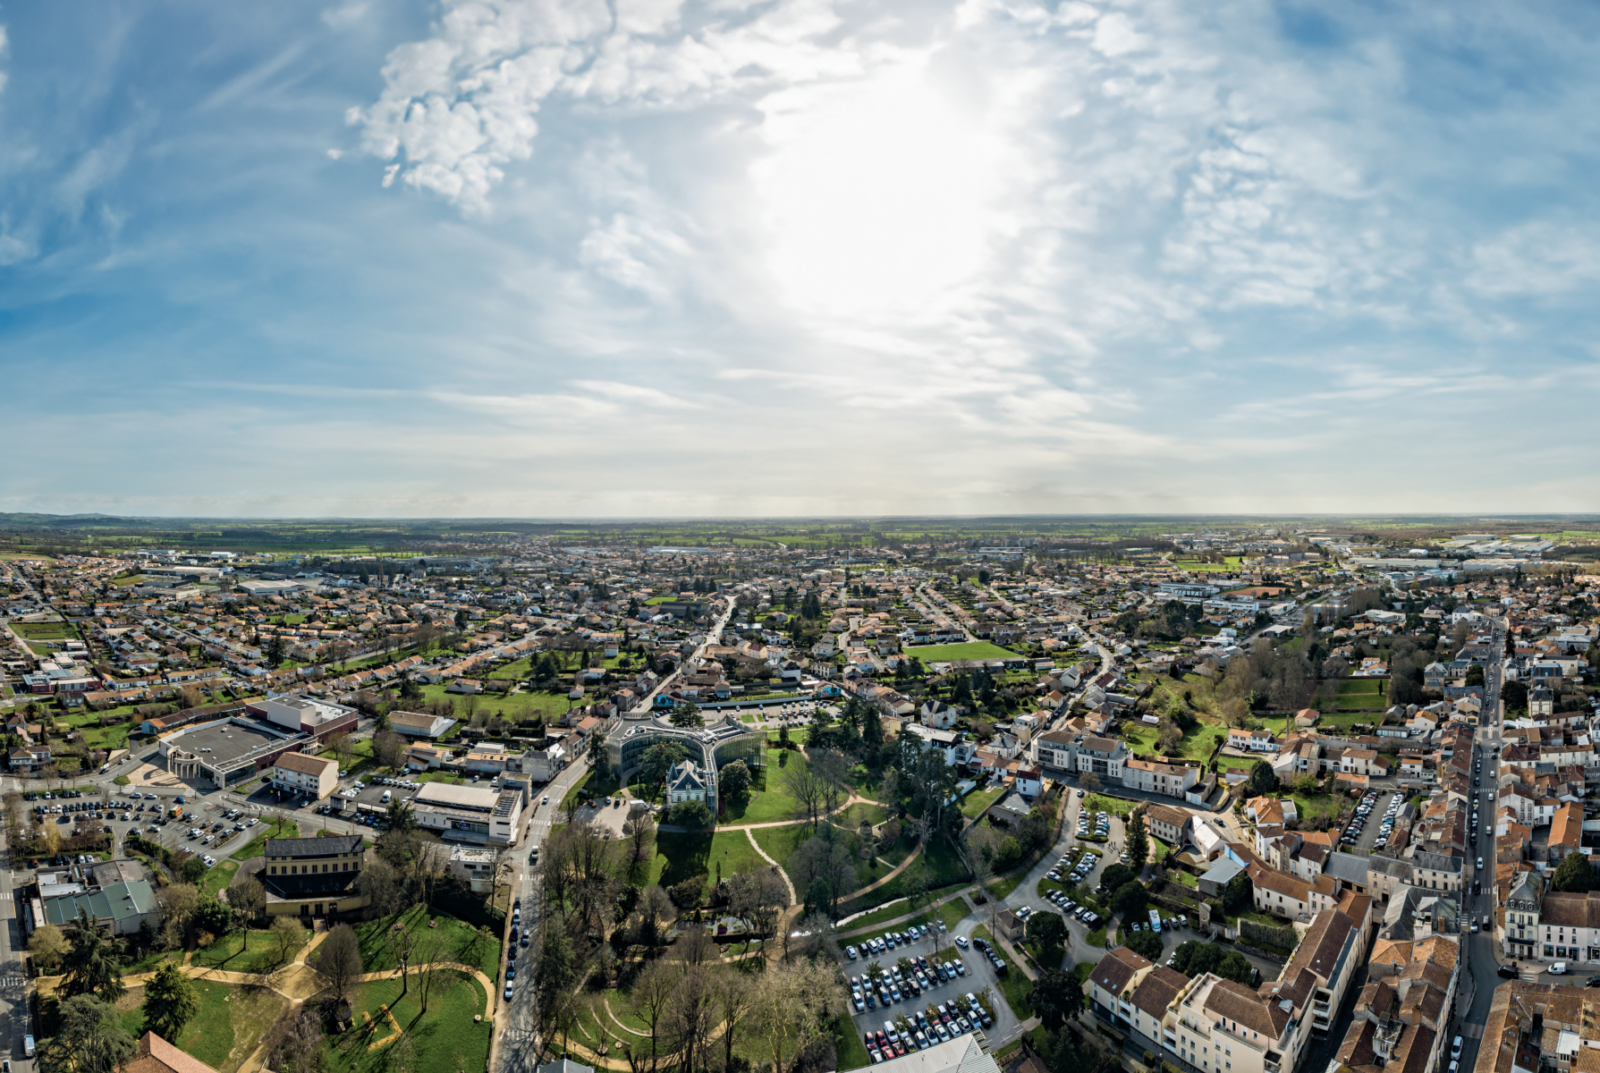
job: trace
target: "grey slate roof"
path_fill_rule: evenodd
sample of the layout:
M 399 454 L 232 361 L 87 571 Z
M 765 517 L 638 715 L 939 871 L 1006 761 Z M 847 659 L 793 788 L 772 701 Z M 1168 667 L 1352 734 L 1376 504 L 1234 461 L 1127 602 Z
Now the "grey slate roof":
M 44 908 L 47 921 L 57 926 L 71 926 L 77 918 L 81 906 L 96 921 L 119 921 L 157 911 L 157 903 L 148 882 L 142 879 L 131 882 L 120 883 L 81 894 L 44 898 Z
M 264 854 L 268 857 L 309 857 L 332 856 L 362 852 L 363 838 L 359 835 L 285 839 L 267 839 Z
M 1333 852 L 1329 857 L 1324 869 L 1325 873 L 1348 883 L 1366 886 L 1368 882 L 1368 868 L 1370 859 L 1343 852 Z

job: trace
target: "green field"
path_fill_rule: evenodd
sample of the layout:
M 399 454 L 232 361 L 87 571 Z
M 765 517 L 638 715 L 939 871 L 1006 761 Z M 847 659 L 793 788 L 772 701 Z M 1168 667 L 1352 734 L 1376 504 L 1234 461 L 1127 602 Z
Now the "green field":
M 723 802 L 724 816 L 721 822 L 728 824 L 750 824 L 780 821 L 796 818 L 800 810 L 799 802 L 784 787 L 784 768 L 779 767 L 780 749 L 765 749 L 765 766 L 752 772 L 752 788 L 747 800 L 738 802 L 728 799 Z M 806 759 L 797 751 L 789 751 L 788 765 L 806 765 Z
M 244 988 L 195 979 L 193 984 L 201 1006 L 175 1042 L 179 1048 L 222 1073 L 234 1073 L 259 1044 L 267 1029 L 288 1007 L 288 1000 L 265 988 Z M 142 987 L 134 987 L 116 1004 L 124 1029 L 136 1038 L 143 1033 Z
M 311 937 L 311 931 L 305 931 L 302 943 L 284 959 L 279 959 L 277 942 L 268 930 L 233 932 L 215 942 L 210 947 L 195 952 L 193 963 L 237 972 L 256 973 L 270 972 L 294 960 L 299 951 Z
M 969 818 L 976 818 L 1002 796 L 1005 791 L 1003 785 L 984 789 L 976 789 L 969 793 L 961 802 L 960 809 L 963 815 Z
M 436 940 L 440 943 L 438 960 L 448 960 L 474 966 L 493 980 L 499 969 L 500 944 L 497 938 L 481 934 L 471 924 L 441 912 L 429 914 L 423 906 L 416 906 L 397 917 L 385 917 L 355 925 L 365 971 L 372 972 L 396 968 L 398 963 L 387 941 L 390 930 L 397 921 L 422 935 L 419 944 Z
M 629 873 L 628 879 L 646 886 L 655 882 L 668 887 L 696 876 L 706 876 L 714 882 L 718 864 L 723 878 L 742 872 L 771 867 L 755 851 L 744 831 L 740 830 L 689 833 L 657 832 L 654 856 Z M 785 858 L 773 855 L 780 862 Z
M 418 1073 L 446 1073 L 486 1068 L 493 1023 L 488 1019 L 474 1024 L 473 1017 L 487 1012 L 487 999 L 480 982 L 461 973 L 449 973 L 432 988 L 427 1013 L 422 1013 L 420 989 L 414 977 L 405 989 L 399 980 L 372 981 L 359 986 L 352 1003 L 356 1024 L 351 1030 L 325 1043 L 325 1067 L 332 1073 L 392 1073 L 396 1068 L 389 1054 L 392 1044 L 369 1051 L 370 1044 L 393 1035 L 393 1028 L 382 1013 L 388 1006 L 396 1024 L 410 1037 L 415 1056 L 409 1068 Z M 383 1018 L 371 1036 L 362 1031 L 368 1024 L 368 1018 Z
M 925 663 L 964 660 L 979 660 L 1016 658 L 1017 654 L 986 641 L 975 641 L 962 643 L 909 647 L 904 650 L 906 655 L 916 657 Z
M 300 834 L 297 820 L 274 820 L 256 826 L 257 833 L 253 839 L 229 856 L 238 861 L 243 862 L 264 854 L 266 841 L 270 838 L 299 838 Z
M 19 636 L 28 640 L 51 640 L 80 639 L 80 635 L 72 624 L 63 622 L 43 622 L 37 623 L 17 622 L 11 624 L 11 629 Z

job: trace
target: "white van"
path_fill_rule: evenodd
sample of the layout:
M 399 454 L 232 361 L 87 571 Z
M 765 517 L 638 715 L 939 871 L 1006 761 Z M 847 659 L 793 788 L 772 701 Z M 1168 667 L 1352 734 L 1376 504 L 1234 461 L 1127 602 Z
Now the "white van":
M 1451 1054 L 1451 1060 L 1459 1060 L 1461 1056 L 1465 1038 L 1459 1035 L 1454 1038 Z
M 389 803 L 393 792 L 389 790 L 385 790 L 382 795 L 381 802 L 385 804 Z
M 1564 975 L 1567 971 L 1567 963 L 1563 961 L 1552 963 L 1548 971 L 1552 975 Z

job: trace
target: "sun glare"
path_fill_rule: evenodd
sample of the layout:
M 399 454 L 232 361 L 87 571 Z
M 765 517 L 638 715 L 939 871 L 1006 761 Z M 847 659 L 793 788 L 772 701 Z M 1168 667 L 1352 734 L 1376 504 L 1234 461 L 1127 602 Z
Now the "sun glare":
M 935 85 L 921 64 L 906 66 L 861 83 L 782 92 L 763 102 L 767 115 L 764 132 L 773 150 L 752 169 L 772 239 L 767 261 L 788 302 L 810 311 L 839 314 L 910 310 L 931 303 L 976 272 L 984 263 L 1000 176 L 995 142 L 978 115 Z

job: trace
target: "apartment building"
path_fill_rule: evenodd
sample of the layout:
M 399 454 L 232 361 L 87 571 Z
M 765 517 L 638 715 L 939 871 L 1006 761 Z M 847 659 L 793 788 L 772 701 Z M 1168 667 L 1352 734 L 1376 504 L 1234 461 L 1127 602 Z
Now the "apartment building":
M 1586 893 L 1549 893 L 1544 896 L 1539 923 L 1539 948 L 1536 955 L 1544 960 L 1563 960 L 1580 965 L 1600 964 L 1600 890 Z
M 1129 758 L 1123 766 L 1122 782 L 1124 786 L 1142 791 L 1180 798 L 1184 798 L 1188 791 L 1199 781 L 1200 769 L 1183 765 L 1175 765 Z
M 273 787 L 281 792 L 316 800 L 329 796 L 337 788 L 339 767 L 336 760 L 290 752 L 280 756 L 271 769 L 271 780 Z

